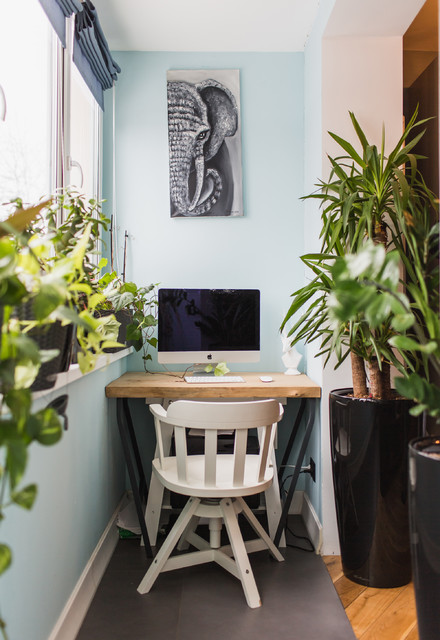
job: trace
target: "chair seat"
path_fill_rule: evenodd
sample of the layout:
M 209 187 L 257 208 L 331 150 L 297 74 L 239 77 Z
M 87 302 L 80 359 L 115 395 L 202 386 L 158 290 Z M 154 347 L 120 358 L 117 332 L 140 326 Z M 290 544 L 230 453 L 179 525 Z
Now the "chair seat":
M 238 487 L 234 487 L 231 481 L 234 462 L 234 456 L 230 454 L 221 454 L 221 464 L 217 468 L 216 487 L 206 486 L 204 478 L 205 466 L 205 455 L 199 455 L 187 456 L 187 482 L 178 479 L 177 470 L 177 459 L 173 457 L 164 458 L 162 469 L 158 459 L 153 460 L 153 470 L 157 475 L 164 486 L 170 490 L 184 495 L 205 498 L 215 498 L 245 496 L 251 495 L 265 491 L 271 485 L 273 477 L 273 467 L 267 467 L 264 478 L 261 482 L 256 482 L 259 460 L 258 455 L 247 455 L 243 483 Z

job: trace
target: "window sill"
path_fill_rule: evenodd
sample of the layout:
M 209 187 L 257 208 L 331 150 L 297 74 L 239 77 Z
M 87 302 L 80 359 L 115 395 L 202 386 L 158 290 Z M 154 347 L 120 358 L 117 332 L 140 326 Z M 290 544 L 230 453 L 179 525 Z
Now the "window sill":
M 126 357 L 134 352 L 133 346 L 118 352 L 106 354 L 99 357 L 93 370 L 84 374 L 81 372 L 78 364 L 72 364 L 68 371 L 57 374 L 56 384 L 51 388 L 39 391 L 33 393 L 33 399 L 37 399 L 45 396 L 67 385 L 76 381 L 84 376 L 92 374 L 100 369 L 102 369 L 119 360 Z

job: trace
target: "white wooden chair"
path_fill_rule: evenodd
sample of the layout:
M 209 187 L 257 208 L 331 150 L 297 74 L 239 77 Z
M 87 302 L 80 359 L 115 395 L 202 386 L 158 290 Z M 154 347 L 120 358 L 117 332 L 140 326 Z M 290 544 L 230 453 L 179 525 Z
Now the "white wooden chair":
M 253 609 L 262 605 L 247 553 L 267 549 L 278 562 L 285 560 L 242 497 L 266 491 L 272 482 L 274 471 L 271 463 L 273 444 L 277 424 L 283 413 L 282 407 L 275 399 L 245 402 L 206 402 L 181 400 L 172 403 L 166 411 L 161 405 L 151 405 L 150 410 L 154 416 L 159 456 L 153 460 L 153 471 L 165 487 L 177 493 L 190 497 L 138 587 L 138 591 L 143 594 L 149 592 L 160 572 L 215 561 L 241 581 L 248 605 Z M 205 433 L 205 455 L 186 455 L 186 428 L 200 429 Z M 217 434 L 225 431 L 233 433 L 235 444 L 233 454 L 217 454 Z M 258 536 L 255 540 L 244 542 L 236 517 L 242 512 Z M 259 454 L 246 454 L 248 430 L 258 428 Z M 201 517 L 209 519 L 210 541 L 203 540 L 195 531 Z M 176 456 L 164 456 L 163 436 L 168 439 L 174 430 Z M 221 547 L 220 540 L 223 521 L 229 537 L 230 545 Z M 178 542 L 177 550 L 184 551 L 190 544 L 198 550 L 169 557 Z

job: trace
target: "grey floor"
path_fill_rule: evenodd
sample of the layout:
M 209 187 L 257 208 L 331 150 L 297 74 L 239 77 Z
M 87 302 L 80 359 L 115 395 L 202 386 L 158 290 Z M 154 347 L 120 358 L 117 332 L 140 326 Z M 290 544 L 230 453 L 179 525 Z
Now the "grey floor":
M 160 575 L 149 594 L 139 595 L 136 590 L 149 564 L 137 539 L 120 540 L 76 640 L 296 640 L 356 640 L 322 559 L 315 554 L 289 547 L 281 549 L 286 561 L 279 563 L 272 560 L 267 552 L 263 551 L 249 555 L 263 605 L 257 609 L 248 609 L 240 582 L 217 565 L 204 565 L 164 573 Z M 302 523 L 296 516 L 288 525 L 299 535 L 303 534 Z M 306 541 L 298 540 L 288 534 L 288 542 L 307 546 Z

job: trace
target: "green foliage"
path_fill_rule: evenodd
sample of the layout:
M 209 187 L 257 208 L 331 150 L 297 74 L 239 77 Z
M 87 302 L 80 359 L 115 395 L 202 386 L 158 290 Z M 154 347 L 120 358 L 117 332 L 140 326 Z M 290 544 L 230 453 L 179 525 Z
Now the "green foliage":
M 227 367 L 227 363 L 222 361 L 222 362 L 217 363 L 214 369 L 214 375 L 217 376 L 223 376 L 229 373 L 230 369 Z M 205 367 L 205 372 L 210 373 L 213 369 L 213 365 L 210 364 Z
M 66 256 L 70 254 L 87 231 L 88 237 L 82 265 L 83 274 L 86 281 L 92 284 L 96 279 L 96 275 L 99 270 L 96 266 L 96 257 L 98 253 L 98 244 L 102 230 L 107 231 L 110 221 L 102 212 L 100 203 L 93 199 L 86 200 L 81 194 L 71 190 L 64 190 L 57 193 L 51 204 L 46 210 L 44 220 L 44 225 L 52 236 L 52 243 L 55 249 L 56 256 Z
M 385 134 L 383 130 L 380 150 L 368 141 L 353 112 L 350 117 L 361 148 L 359 153 L 352 144 L 333 133 L 329 133 L 343 150 L 344 155 L 329 159 L 331 166 L 330 179 L 318 183 L 318 191 L 306 197 L 318 200 L 322 209 L 321 252 L 302 256 L 302 260 L 313 274 L 308 283 L 292 294 L 293 300 L 281 326 L 282 331 L 289 322 L 294 322 L 288 333 L 294 343 L 301 341 L 309 343 L 319 339 L 320 347 L 318 355 L 325 355 L 325 365 L 331 354 L 336 354 L 338 367 L 352 351 L 367 363 L 385 362 L 395 365 L 402 373 L 407 365 L 414 370 L 424 362 L 424 355 L 407 348 L 408 342 L 392 342 L 395 337 L 408 330 L 412 321 L 409 314 L 401 314 L 396 319 L 393 300 L 378 295 L 375 287 L 361 287 L 356 281 L 356 273 L 362 273 L 367 264 L 372 278 L 384 258 L 369 248 L 365 254 L 362 249 L 368 241 L 396 251 L 381 276 L 389 287 L 395 287 L 401 276 L 397 264 L 403 267 L 408 295 L 420 303 L 436 308 L 438 297 L 438 266 L 432 258 L 436 250 L 438 227 L 431 225 L 430 214 L 437 206 L 434 196 L 426 186 L 417 168 L 418 156 L 411 152 L 423 133 L 420 128 L 426 121 L 416 121 L 417 111 L 407 125 L 400 139 L 389 155 L 385 156 Z M 348 255 L 353 278 L 344 281 L 339 259 Z M 338 279 L 338 308 L 334 307 L 335 278 Z M 432 312 L 425 317 L 432 329 L 435 324 Z M 356 312 L 360 298 L 364 301 L 363 312 Z
M 397 251 L 386 253 L 384 248 L 369 243 L 358 254 L 337 258 L 332 271 L 334 285 L 330 300 L 329 315 L 331 321 L 337 325 L 341 322 L 353 322 L 360 316 L 367 318 L 372 325 L 381 323 L 388 314 L 392 314 L 392 325 L 398 333 L 390 338 L 389 344 L 405 356 L 406 366 L 400 369 L 403 376 L 395 379 L 396 391 L 418 404 L 412 411 L 415 416 L 425 411 L 440 420 L 440 388 L 429 379 L 434 371 L 437 377 L 440 375 L 440 317 L 431 307 L 427 290 L 421 286 L 422 292 L 415 299 L 399 290 L 399 255 Z M 414 370 L 418 364 L 418 371 Z
M 131 314 L 131 320 L 127 327 L 127 338 L 132 344 L 136 351 L 143 351 L 144 367 L 147 371 L 147 362 L 152 359 L 149 349 L 157 347 L 157 338 L 153 335 L 157 324 L 158 303 L 157 296 L 157 284 L 153 284 L 143 287 L 139 287 L 133 282 L 123 282 L 114 271 L 103 276 L 100 280 L 100 286 L 107 305 L 116 312 L 122 309 L 127 309 Z
M 23 484 L 29 457 L 29 446 L 35 442 L 47 447 L 56 444 L 62 436 L 62 425 L 55 409 L 48 407 L 38 410 L 33 409 L 31 386 L 39 371 L 41 364 L 59 354 L 56 349 L 41 350 L 32 337 L 34 329 L 43 330 L 55 322 L 75 325 L 79 344 L 78 362 L 83 373 L 93 369 L 97 358 L 107 346 L 114 346 L 115 320 L 113 315 L 103 319 L 94 317 L 95 308 L 104 297 L 93 289 L 97 268 L 90 257 L 95 252 L 100 228 L 106 228 L 107 222 L 94 201 L 85 202 L 81 197 L 67 192 L 50 201 L 25 210 L 17 200 L 17 212 L 0 224 L 0 522 L 5 516 L 5 509 L 12 505 L 29 510 L 37 498 L 37 486 L 33 483 Z M 7 543 L 0 545 L 0 575 L 10 567 L 13 553 Z M 31 318 L 23 319 L 21 311 L 24 305 L 32 310 Z M 60 227 L 55 226 L 61 215 L 62 209 L 64 219 Z M 2 634 L 6 638 L 5 623 L 0 619 Z

